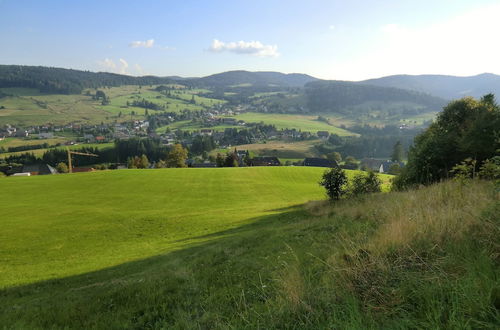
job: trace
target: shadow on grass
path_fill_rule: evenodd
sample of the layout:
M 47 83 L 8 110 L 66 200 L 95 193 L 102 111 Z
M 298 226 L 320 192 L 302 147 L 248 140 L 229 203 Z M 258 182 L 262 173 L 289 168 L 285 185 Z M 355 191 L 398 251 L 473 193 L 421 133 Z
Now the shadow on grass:
M 237 247 L 238 241 L 246 239 L 257 240 L 268 239 L 275 233 L 285 233 L 287 226 L 303 219 L 308 214 L 299 204 L 293 206 L 271 211 L 282 211 L 281 213 L 252 218 L 248 224 L 214 233 L 181 240 L 175 242 L 187 242 L 187 244 L 179 249 L 159 255 L 124 263 L 119 265 L 77 275 L 42 281 L 31 284 L 10 287 L 0 290 L 0 316 L 13 308 L 19 308 L 19 306 L 8 306 L 8 301 L 14 302 L 18 297 L 26 303 L 25 298 L 32 296 L 36 300 L 44 299 L 48 303 L 57 298 L 57 295 L 64 295 L 70 291 L 83 290 L 95 287 L 115 284 L 132 278 L 139 275 L 145 276 L 149 272 L 154 273 L 157 268 L 170 263 L 182 266 L 185 259 L 187 265 L 193 266 L 191 259 L 193 255 L 199 255 L 210 249 L 215 249 Z

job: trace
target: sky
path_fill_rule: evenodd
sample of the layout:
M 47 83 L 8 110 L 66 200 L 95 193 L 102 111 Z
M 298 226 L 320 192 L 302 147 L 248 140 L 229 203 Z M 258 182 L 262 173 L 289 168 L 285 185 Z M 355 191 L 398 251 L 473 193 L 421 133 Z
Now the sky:
M 49 0 L 42 1 L 14 0 L 0 0 L 0 64 L 37 65 L 95 71 L 105 71 L 134 75 L 181 76 L 185 77 L 204 76 L 229 70 L 276 71 L 287 73 L 305 73 L 323 79 L 348 80 L 360 80 L 396 74 L 443 74 L 465 76 L 487 72 L 500 74 L 500 44 L 497 39 L 500 32 L 500 1 L 482 0 L 386 0 L 330 0 L 250 0 L 243 1 L 201 0 L 163 1 L 143 0 L 139 1 Z

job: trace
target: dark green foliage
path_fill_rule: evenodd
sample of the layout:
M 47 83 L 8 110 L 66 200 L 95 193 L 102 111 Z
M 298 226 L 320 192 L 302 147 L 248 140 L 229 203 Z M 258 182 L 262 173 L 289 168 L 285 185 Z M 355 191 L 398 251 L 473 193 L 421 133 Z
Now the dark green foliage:
M 402 162 L 404 157 L 404 150 L 402 145 L 400 141 L 397 141 L 393 148 L 393 152 L 391 156 L 391 160 L 397 162 Z
M 345 187 L 347 183 L 347 177 L 345 173 L 341 168 L 334 167 L 326 171 L 325 171 L 319 184 L 325 188 L 328 196 L 331 200 L 338 200 L 346 192 Z
M 381 188 L 382 182 L 375 172 L 370 171 L 365 174 L 360 173 L 360 174 L 355 175 L 351 182 L 349 189 L 350 194 L 354 196 L 359 196 L 364 194 L 381 192 Z
M 409 102 L 415 103 L 424 106 L 422 112 L 434 110 L 438 109 L 443 106 L 445 100 L 422 93 L 394 88 L 382 87 L 342 81 L 315 81 L 306 84 L 305 89 L 308 107 L 311 112 L 334 112 L 347 114 L 351 114 L 347 107 L 361 104 L 365 102 L 377 101 L 386 102 L 390 101 Z
M 143 98 L 142 100 L 135 100 L 128 104 L 135 107 L 140 107 L 145 109 L 160 110 L 165 110 L 165 105 L 160 105 L 150 101 L 147 101 L 147 100 Z M 147 114 L 148 113 L 144 114 L 147 115 Z
M 468 158 L 475 160 L 475 171 L 481 166 L 485 160 L 496 155 L 500 145 L 500 109 L 495 103 L 492 95 L 487 95 L 478 101 L 472 98 L 465 98 L 452 102 L 445 107 L 436 120 L 425 132 L 416 137 L 414 146 L 410 148 L 407 165 L 394 182 L 397 189 L 403 189 L 414 184 L 429 184 L 449 177 L 451 168 Z
M 227 154 L 224 163 L 224 167 L 237 167 L 239 166 L 239 162 L 237 154 L 234 152 L 230 152 L 228 153 Z
M 190 152 L 195 155 L 199 155 L 203 153 L 204 152 L 208 152 L 216 148 L 216 144 L 212 136 L 203 136 L 199 135 L 194 138 L 194 139 L 192 144 L 190 148 Z
M 106 86 L 135 85 L 145 85 L 167 83 L 171 83 L 172 79 L 149 76 L 139 77 L 102 72 L 95 73 L 93 72 L 68 69 L 33 66 L 5 65 L 0 65 L 0 87 L 14 87 L 35 88 L 44 93 L 79 94 L 86 88 L 96 88 Z

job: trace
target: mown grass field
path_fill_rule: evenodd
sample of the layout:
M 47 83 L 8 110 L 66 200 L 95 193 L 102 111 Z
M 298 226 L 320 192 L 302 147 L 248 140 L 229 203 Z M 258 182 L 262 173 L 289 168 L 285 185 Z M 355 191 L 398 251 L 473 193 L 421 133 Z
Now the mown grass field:
M 296 128 L 294 129 L 315 133 L 318 131 L 327 131 L 332 134 L 336 134 L 340 136 L 359 136 L 357 134 L 333 125 L 336 123 L 332 120 L 332 125 L 317 120 L 318 116 L 302 115 L 278 114 L 272 114 L 248 112 L 234 116 L 239 120 L 243 120 L 246 122 L 263 122 L 269 125 L 274 125 L 279 129 L 284 129 L 286 128 L 291 129 Z
M 0 235 L 3 247 L 0 253 L 2 262 L 0 277 L 0 286 L 10 286 L 93 271 L 125 262 L 168 252 L 185 245 L 187 241 L 205 241 L 199 237 L 249 222 L 256 217 L 274 213 L 279 209 L 323 197 L 323 192 L 317 184 L 323 169 L 313 168 L 253 168 L 223 169 L 182 169 L 109 171 L 85 174 L 21 178 L 9 178 L 1 180 L 0 205 L 2 231 Z
M 298 205 L 310 199 L 321 199 L 323 195 L 316 182 L 323 169 L 305 168 L 229 168 L 221 169 L 177 170 L 123 171 L 41 177 L 1 179 L 0 192 L 2 216 L 1 260 L 0 323 L 9 328 L 263 328 L 338 328 L 342 329 L 463 328 L 496 328 L 498 323 L 499 266 L 494 260 L 498 254 L 499 220 L 499 197 L 492 184 L 476 181 L 467 184 L 448 182 L 411 192 L 380 194 L 332 204 L 324 201 Z M 28 198 L 34 208 L 25 208 Z

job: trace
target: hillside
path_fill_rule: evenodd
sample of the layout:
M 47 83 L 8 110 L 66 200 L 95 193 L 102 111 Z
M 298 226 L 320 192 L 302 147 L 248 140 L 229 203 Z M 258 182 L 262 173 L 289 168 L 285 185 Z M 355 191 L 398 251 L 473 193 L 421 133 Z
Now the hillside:
M 230 71 L 216 74 L 201 78 L 195 79 L 193 80 L 195 83 L 213 87 L 235 87 L 245 85 L 268 87 L 302 87 L 307 83 L 318 79 L 305 74 L 299 74 L 295 73 L 289 74 L 285 74 L 277 72 L 252 72 L 240 70 L 241 71 Z
M 498 265 L 494 263 L 499 224 L 498 196 L 489 183 L 474 181 L 467 185 L 449 182 L 409 192 L 374 195 L 361 200 L 347 200 L 333 205 L 322 201 L 300 205 L 307 200 L 323 198 L 316 182 L 323 169 L 307 168 L 242 168 L 238 169 L 123 171 L 61 176 L 3 179 L 0 191 L 2 219 L 1 279 L 0 323 L 13 328 L 257 328 L 263 325 L 272 328 L 325 328 L 334 325 L 339 328 L 437 328 L 494 328 L 498 321 Z M 32 200 L 33 208 L 26 209 L 25 200 Z
M 95 270 L 177 249 L 188 242 L 195 243 L 203 236 L 255 221 L 259 217 L 275 213 L 280 209 L 323 197 L 323 193 L 317 183 L 324 168 L 264 168 L 170 169 L 145 171 L 133 170 L 92 173 L 88 175 L 64 175 L 52 177 L 12 178 L 2 180 L 0 196 L 3 231 L 0 235 L 0 241 L 9 243 L 2 248 L 0 260 L 10 260 L 1 268 L 10 270 L 0 274 L 0 287 L 26 283 Z M 31 207 L 25 208 L 28 199 Z M 46 211 L 33 213 L 34 209 Z
M 136 77 L 105 72 L 94 72 L 68 69 L 37 66 L 0 65 L 0 88 L 8 88 L 17 87 L 38 89 L 41 93 L 62 94 L 80 94 L 86 88 L 95 88 L 107 86 L 136 85 L 167 84 L 172 82 L 172 79 L 149 76 Z
M 477 98 L 489 93 L 500 95 L 500 76 L 487 73 L 479 75 L 464 77 L 441 75 L 396 75 L 362 81 L 360 83 L 385 87 L 393 87 L 417 91 L 429 94 L 449 100 L 470 96 Z
M 370 107 L 363 109 L 363 105 L 372 103 L 371 110 L 388 108 L 387 105 L 394 102 L 406 103 L 406 107 L 401 105 L 398 110 L 401 113 L 408 109 L 419 113 L 433 111 L 438 111 L 446 102 L 442 99 L 426 94 L 396 88 L 357 84 L 357 83 L 341 81 L 317 81 L 306 84 L 305 89 L 305 94 L 307 98 L 307 105 L 310 112 L 331 112 L 347 114 L 355 114 L 370 111 Z

